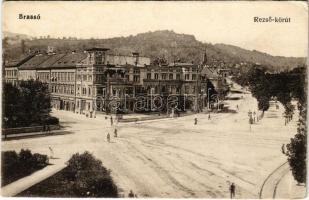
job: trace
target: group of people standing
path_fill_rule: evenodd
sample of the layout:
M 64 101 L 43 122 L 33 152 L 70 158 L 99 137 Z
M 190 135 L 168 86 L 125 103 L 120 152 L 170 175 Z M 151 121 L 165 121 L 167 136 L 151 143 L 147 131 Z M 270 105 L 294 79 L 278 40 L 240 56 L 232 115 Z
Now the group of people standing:
M 117 138 L 118 136 L 118 132 L 116 127 L 114 130 L 114 137 Z M 111 138 L 110 133 L 107 133 L 107 141 L 110 142 Z

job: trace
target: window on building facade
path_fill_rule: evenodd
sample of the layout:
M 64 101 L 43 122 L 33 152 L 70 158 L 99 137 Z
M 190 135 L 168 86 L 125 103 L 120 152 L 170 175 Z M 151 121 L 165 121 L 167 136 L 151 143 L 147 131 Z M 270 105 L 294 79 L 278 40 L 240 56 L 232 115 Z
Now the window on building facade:
M 97 93 L 96 91 L 97 95 L 102 95 L 103 93 L 102 88 L 97 88 Z
M 155 79 L 158 80 L 158 76 L 159 77 L 157 72 L 156 74 L 155 72 Z
M 98 64 L 102 64 L 102 60 L 103 56 L 102 52 L 99 52 L 95 53 L 95 63 Z
M 192 80 L 196 80 L 196 74 L 192 74 Z
M 133 78 L 134 83 L 135 82 L 139 82 L 140 77 L 138 75 L 134 75 Z
M 180 80 L 180 74 L 176 74 L 176 79 L 179 80 Z
M 88 77 L 88 81 L 92 81 L 92 75 L 89 75 Z
M 185 80 L 189 80 L 189 74 L 185 74 Z
M 166 80 L 167 75 L 165 74 L 160 75 L 162 76 L 162 80 Z
M 185 86 L 185 93 L 188 94 L 189 92 L 189 86 Z
M 151 79 L 151 73 L 147 73 L 147 79 Z
M 87 75 L 83 75 L 83 81 L 87 81 Z
M 169 74 L 169 79 L 172 80 L 173 78 L 173 74 Z

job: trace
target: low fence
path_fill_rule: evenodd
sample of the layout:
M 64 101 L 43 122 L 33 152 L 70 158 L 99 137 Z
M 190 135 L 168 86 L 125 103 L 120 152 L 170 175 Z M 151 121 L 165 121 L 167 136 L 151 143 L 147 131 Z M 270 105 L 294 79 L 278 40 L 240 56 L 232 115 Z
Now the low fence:
M 149 116 L 149 117 L 133 118 L 120 119 L 117 121 L 122 122 L 133 122 L 142 121 L 151 120 L 158 119 L 169 118 L 166 116 Z
M 172 117 L 169 115 L 164 114 L 160 115 L 150 115 L 146 117 L 139 117 L 125 118 L 119 119 L 118 122 L 124 122 L 124 123 L 128 122 L 132 122 L 143 121 L 152 120 L 168 118 L 175 118 L 184 116 L 188 116 L 196 113 L 194 112 L 189 112 L 185 113 L 182 113 L 178 116 L 175 112 L 174 117 Z
M 43 126 L 34 126 L 30 127 L 24 127 L 14 128 L 10 128 L 2 129 L 2 135 L 6 135 L 17 134 L 26 133 L 39 132 L 43 132 Z M 60 125 L 50 125 L 49 128 L 50 126 L 50 131 L 57 130 L 58 130 L 60 129 Z

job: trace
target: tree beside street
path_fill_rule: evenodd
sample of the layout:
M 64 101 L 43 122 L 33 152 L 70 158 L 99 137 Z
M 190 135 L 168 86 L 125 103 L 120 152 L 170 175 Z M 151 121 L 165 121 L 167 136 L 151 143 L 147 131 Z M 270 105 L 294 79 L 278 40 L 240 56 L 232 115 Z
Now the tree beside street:
M 51 111 L 51 99 L 49 90 L 47 85 L 41 82 L 34 80 L 27 81 L 20 81 L 19 85 L 15 86 L 9 83 L 4 83 L 3 104 L 3 124 L 4 128 L 12 128 L 30 126 L 41 125 L 47 122 L 58 123 L 58 119 L 54 119 L 49 115 Z

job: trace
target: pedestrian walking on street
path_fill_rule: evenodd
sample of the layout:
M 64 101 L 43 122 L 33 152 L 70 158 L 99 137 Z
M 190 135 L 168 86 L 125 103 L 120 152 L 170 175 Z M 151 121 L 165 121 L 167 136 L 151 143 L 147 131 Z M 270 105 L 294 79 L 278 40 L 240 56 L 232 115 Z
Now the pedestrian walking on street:
M 232 200 L 235 196 L 235 186 L 233 182 L 230 186 L 229 191 L 230 189 L 230 197 Z
M 132 190 L 131 189 L 128 195 L 129 198 L 134 198 L 135 196 Z
M 209 121 L 211 118 L 209 113 L 208 118 Z
M 115 129 L 114 132 L 114 137 L 116 138 L 118 136 L 117 133 L 117 129 Z
M 107 137 L 107 141 L 110 142 L 110 134 L 108 132 Z
M 195 120 L 194 125 L 197 125 L 197 118 L 193 119 Z
M 54 154 L 53 150 L 49 145 L 50 154 L 50 158 L 53 159 L 54 158 Z
M 111 127 L 113 124 L 113 119 L 111 115 L 110 119 L 111 123 Z
M 237 110 L 239 110 L 239 106 L 237 104 Z
M 50 125 L 47 125 L 47 132 L 50 133 L 51 131 Z
M 285 144 L 282 144 L 282 145 L 281 149 L 283 154 L 285 154 Z
M 45 132 L 46 130 L 46 125 L 44 124 L 43 123 L 42 132 Z

